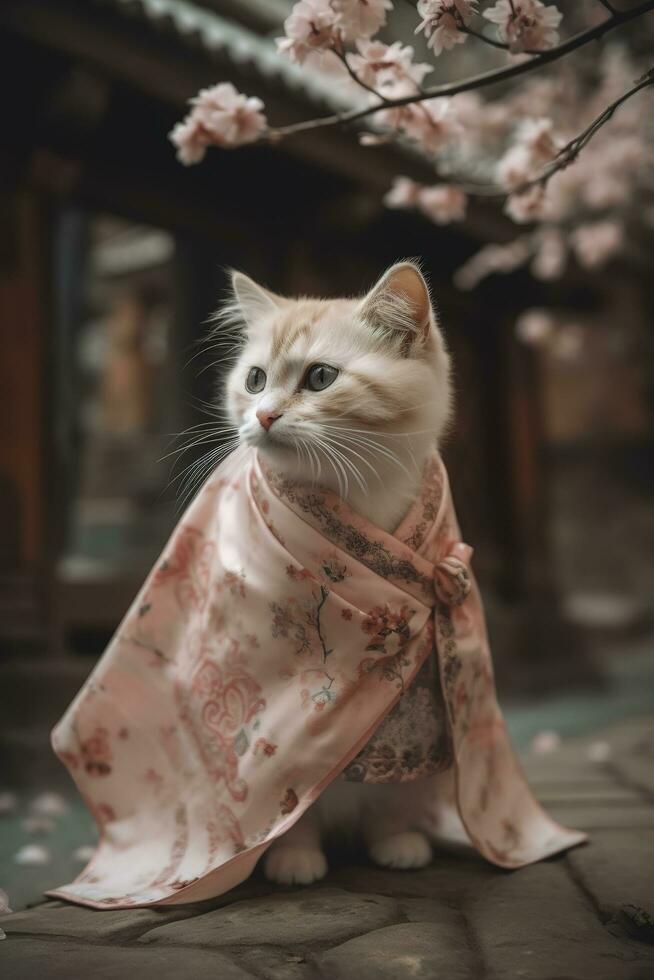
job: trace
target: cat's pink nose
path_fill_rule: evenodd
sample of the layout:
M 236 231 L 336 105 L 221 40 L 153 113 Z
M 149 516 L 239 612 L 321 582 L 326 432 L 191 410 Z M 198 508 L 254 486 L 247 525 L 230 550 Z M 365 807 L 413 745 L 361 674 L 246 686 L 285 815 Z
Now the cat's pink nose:
M 277 414 L 265 409 L 257 409 L 256 415 L 262 427 L 267 431 L 268 431 L 274 422 L 280 417 L 282 413 L 277 413 Z

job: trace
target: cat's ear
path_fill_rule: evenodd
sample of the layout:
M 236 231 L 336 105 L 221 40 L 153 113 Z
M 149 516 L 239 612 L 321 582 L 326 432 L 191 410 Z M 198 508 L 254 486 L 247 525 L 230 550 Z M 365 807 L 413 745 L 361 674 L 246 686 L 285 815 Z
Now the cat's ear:
M 416 341 L 424 341 L 430 333 L 433 314 L 428 286 L 417 265 L 412 262 L 402 262 L 394 265 L 384 274 L 373 288 L 364 298 L 359 308 L 359 315 L 375 329 L 390 337 L 402 339 L 405 345 L 412 345 Z
M 269 291 L 241 272 L 231 271 L 231 282 L 234 300 L 233 304 L 239 311 L 247 327 L 251 327 L 267 315 L 276 311 L 282 304 L 282 298 Z

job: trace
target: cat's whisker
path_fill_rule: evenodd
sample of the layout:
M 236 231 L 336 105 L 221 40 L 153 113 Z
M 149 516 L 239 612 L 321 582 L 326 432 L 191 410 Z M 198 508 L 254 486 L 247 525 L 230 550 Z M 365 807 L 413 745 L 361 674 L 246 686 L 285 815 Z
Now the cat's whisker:
M 368 449 L 372 454 L 377 453 L 383 455 L 396 465 L 403 469 L 407 476 L 412 476 L 396 455 L 375 440 L 352 435 L 352 430 L 339 426 L 334 426 L 319 424 L 318 427 L 308 424 L 316 439 L 319 434 L 315 431 L 316 427 L 322 437 L 327 438 L 328 434 L 323 431 L 327 429 L 332 433 L 336 432 L 341 440 L 347 442 L 350 446 L 354 445 L 363 450 Z M 347 451 L 357 456 L 372 469 L 378 479 L 382 482 L 377 471 L 353 449 L 349 447 Z M 345 449 L 344 445 L 340 445 L 341 450 Z M 329 435 L 332 440 L 335 436 Z
M 305 454 L 313 477 L 314 463 L 312 456 L 310 455 L 308 446 L 305 440 L 300 437 L 295 437 L 291 436 L 296 452 L 299 449 Z
M 391 454 L 392 450 L 388 446 L 384 446 L 379 440 L 378 436 L 389 435 L 374 432 L 370 429 L 370 434 L 364 433 L 365 430 L 354 430 L 347 427 L 328 425 L 323 426 L 330 431 L 336 432 L 340 435 L 345 435 L 350 438 L 359 440 Z
M 396 432 L 383 432 L 378 430 L 358 429 L 348 427 L 344 430 L 349 432 L 374 436 L 381 438 L 403 438 L 410 435 L 428 434 L 433 435 L 433 429 L 413 430 L 403 430 Z M 329 418 L 321 421 L 321 425 L 326 425 L 330 422 L 337 421 L 337 419 Z M 345 427 L 335 426 L 340 431 Z M 340 418 L 347 418 L 347 416 L 343 416 Z
M 345 440 L 361 447 L 367 445 L 376 452 L 379 453 L 399 467 L 411 479 L 412 475 L 396 454 L 393 453 L 385 447 L 373 440 L 365 439 L 348 435 L 348 430 L 343 430 L 336 427 L 332 427 L 339 432 L 340 437 Z
M 200 356 L 214 350 L 229 349 L 233 351 L 239 349 L 243 344 L 243 340 L 236 337 L 231 337 L 226 334 L 221 340 L 216 339 L 214 343 L 206 344 L 203 338 L 197 342 L 199 348 L 187 361 L 183 366 L 184 371 Z
M 345 451 L 354 455 L 371 470 L 375 477 L 379 480 L 380 484 L 383 482 L 378 472 L 372 464 L 365 457 L 361 455 L 353 448 L 340 447 L 347 450 Z M 330 437 L 324 434 L 323 433 L 323 438 L 329 441 L 335 441 Z
M 224 431 L 213 430 L 198 437 L 183 445 L 172 450 L 158 459 L 158 463 L 164 461 L 172 456 L 181 454 L 199 446 L 214 442 L 224 442 L 227 435 L 236 433 L 236 430 L 232 428 L 231 430 L 222 430 Z
M 204 454 L 198 459 L 194 461 L 186 467 L 181 472 L 171 479 L 171 483 L 180 481 L 178 492 L 183 494 L 187 487 L 193 484 L 196 475 L 206 469 L 212 467 L 215 461 L 229 454 L 236 444 L 224 444 Z
M 322 472 L 321 467 L 320 459 L 314 448 L 308 440 L 306 443 L 308 452 L 310 452 L 312 457 L 315 461 L 317 470 L 315 479 L 316 483 L 320 481 L 321 473 Z
M 239 444 L 239 439 L 234 439 L 217 447 L 202 455 L 199 459 L 194 461 L 169 480 L 166 490 L 175 482 L 181 481 L 178 488 L 178 510 L 182 509 L 208 475 L 222 459 L 229 455 Z
M 357 484 L 363 493 L 367 493 L 367 483 L 360 473 L 358 469 L 348 457 L 346 451 L 333 440 L 329 440 L 329 444 L 331 449 L 342 462 L 345 467 L 350 471 Z M 322 435 L 323 440 L 329 438 Z
M 347 475 L 342 465 L 335 454 L 333 448 L 321 441 L 317 440 L 314 444 L 315 448 L 323 453 L 325 457 L 331 464 L 338 482 L 339 494 L 342 498 L 347 496 L 348 483 Z

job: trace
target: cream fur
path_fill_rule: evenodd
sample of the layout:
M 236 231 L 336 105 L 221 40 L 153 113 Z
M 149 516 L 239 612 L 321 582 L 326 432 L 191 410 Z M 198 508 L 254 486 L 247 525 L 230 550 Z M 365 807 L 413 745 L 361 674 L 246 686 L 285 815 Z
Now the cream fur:
M 425 457 L 442 436 L 450 416 L 451 394 L 449 358 L 429 300 L 426 284 L 416 264 L 402 263 L 392 267 L 364 298 L 347 300 L 283 299 L 262 289 L 239 273 L 234 276 L 235 301 L 229 308 L 229 317 L 241 315 L 244 327 L 244 343 L 227 383 L 227 404 L 231 421 L 237 427 L 240 442 L 256 445 L 270 462 L 303 479 L 317 481 L 341 493 L 354 508 L 388 531 L 398 524 L 415 494 Z M 314 363 L 326 363 L 339 369 L 339 376 L 330 388 L 318 393 L 299 388 L 305 370 Z M 245 381 L 250 366 L 262 367 L 268 374 L 266 387 L 258 396 L 246 392 Z M 268 433 L 262 428 L 255 414 L 258 408 L 282 414 Z M 407 292 L 407 281 L 413 288 L 411 297 Z
M 226 387 L 228 413 L 242 443 L 253 445 L 277 468 L 308 482 L 317 482 L 339 492 L 359 512 L 389 532 L 398 525 L 418 490 L 424 460 L 444 434 L 451 412 L 450 362 L 423 276 L 415 262 L 401 262 L 390 268 L 366 296 L 355 299 L 286 299 L 269 292 L 239 272 L 233 275 L 233 300 L 219 315 L 217 329 L 242 330 L 241 346 Z M 429 800 L 434 799 L 433 780 L 411 785 L 368 786 L 335 780 L 312 809 L 266 853 L 266 873 L 277 882 L 307 884 L 323 876 L 327 866 L 320 844 L 324 832 L 361 829 L 372 859 L 390 867 L 419 867 L 431 859 Z M 308 367 L 322 362 L 340 370 L 334 384 L 319 393 L 301 387 Z M 250 394 L 244 386 L 249 369 L 255 365 L 267 372 L 266 387 L 258 394 Z M 256 411 L 279 415 L 268 432 L 260 423 Z

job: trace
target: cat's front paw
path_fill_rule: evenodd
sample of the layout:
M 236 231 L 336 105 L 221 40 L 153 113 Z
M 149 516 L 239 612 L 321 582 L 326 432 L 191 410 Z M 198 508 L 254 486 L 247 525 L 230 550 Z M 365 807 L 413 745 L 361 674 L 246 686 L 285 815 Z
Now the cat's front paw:
M 424 867 L 430 863 L 432 856 L 431 846 L 424 834 L 416 831 L 408 831 L 384 838 L 371 844 L 369 848 L 369 853 L 372 860 L 380 866 L 401 869 L 411 869 Z
M 270 881 L 287 885 L 293 884 L 308 885 L 324 877 L 327 871 L 327 861 L 322 851 L 317 848 L 303 848 L 280 845 L 271 847 L 265 859 L 264 870 L 266 876 Z

